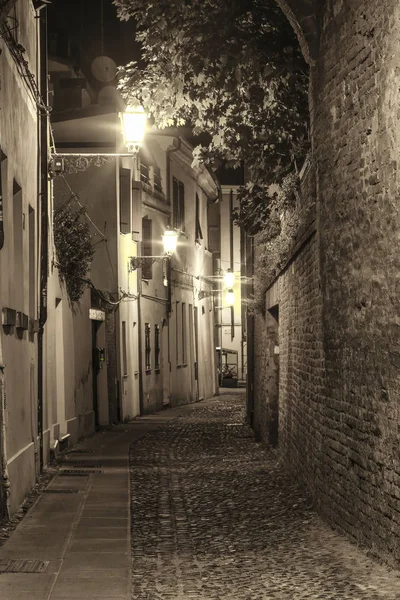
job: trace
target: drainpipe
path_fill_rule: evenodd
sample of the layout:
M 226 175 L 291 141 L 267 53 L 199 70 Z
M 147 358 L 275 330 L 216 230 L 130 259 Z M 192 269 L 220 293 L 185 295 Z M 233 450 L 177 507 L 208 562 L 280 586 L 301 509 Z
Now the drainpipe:
M 0 504 L 1 511 L 0 513 L 0 517 L 10 518 L 10 506 L 9 502 L 10 490 L 10 484 L 8 472 L 6 446 L 6 433 L 5 414 L 6 404 L 5 381 L 2 348 L 2 341 L 0 335 L 0 440 L 1 444 L 0 449 L 1 471 Z M 1 173 L 1 160 L 0 163 L 0 251 L 4 245 L 3 212 L 2 180 Z
M 0 450 L 1 456 L 1 478 L 0 501 L 0 505 L 1 511 L 0 516 L 9 520 L 10 518 L 10 484 L 7 461 L 6 434 L 5 412 L 6 408 L 6 395 L 4 371 L 5 367 L 3 363 L 2 347 L 1 338 L 0 339 L 0 434 L 1 446 Z
M 138 321 L 138 343 L 139 365 L 139 407 L 140 415 L 143 415 L 144 411 L 143 385 L 143 373 L 142 350 L 142 328 L 141 305 L 141 295 L 142 294 L 138 293 L 137 301 Z M 138 280 L 140 276 L 140 283 L 138 282 L 141 291 L 141 275 L 137 274 Z
M 167 203 L 172 207 L 172 196 L 171 189 L 172 185 L 171 178 L 171 154 L 177 152 L 181 147 L 181 138 L 174 138 L 178 143 L 176 147 L 171 149 L 167 150 Z M 172 269 L 171 262 L 172 258 L 168 258 L 166 266 L 167 284 L 167 316 L 169 320 L 172 309 L 172 294 L 171 273 Z M 168 336 L 169 334 L 169 323 L 168 325 Z
M 40 276 L 39 320 L 38 343 L 38 429 L 40 460 L 40 471 L 42 471 L 44 463 L 43 450 L 43 382 L 44 376 L 43 353 L 43 343 L 44 327 L 47 320 L 47 295 L 48 273 L 48 206 L 49 202 L 48 185 L 48 119 L 47 114 L 39 110 L 38 118 L 40 131 L 38 164 L 39 174 L 38 180 L 40 204 L 41 237 L 40 242 Z M 39 22 L 40 26 L 40 88 L 42 97 L 47 105 L 48 91 L 47 52 L 47 7 L 44 7 L 40 14 Z
M 170 318 L 172 310 L 172 283 L 171 279 L 172 273 L 172 259 L 170 256 L 166 262 L 167 292 L 167 303 L 166 308 L 168 339 L 168 353 L 169 375 L 169 382 L 168 386 L 169 396 L 171 396 L 171 388 L 170 381 L 171 365 L 170 346 L 171 348 L 170 331 Z M 167 194 L 167 204 L 172 207 L 172 194 L 171 190 L 172 186 L 171 175 L 171 155 L 176 152 L 181 148 L 181 139 L 177 136 L 177 146 L 166 151 L 167 158 L 166 171 L 167 184 L 166 188 Z

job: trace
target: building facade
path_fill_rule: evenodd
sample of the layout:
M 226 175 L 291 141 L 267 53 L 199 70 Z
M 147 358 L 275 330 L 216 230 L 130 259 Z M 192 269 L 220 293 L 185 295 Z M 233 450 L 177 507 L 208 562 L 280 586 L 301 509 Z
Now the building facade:
M 40 19 L 33 2 L 6 2 L 6 8 L 0 12 L 0 154 L 1 163 L 0 192 L 2 202 L 0 209 L 0 301 L 2 309 L 2 325 L 0 333 L 1 396 L 0 403 L 0 448 L 2 471 L 0 487 L 0 514 L 7 515 L 13 513 L 34 484 L 39 470 L 38 405 L 37 401 L 38 385 L 37 371 L 38 363 L 38 293 L 40 213 L 41 207 L 39 200 L 42 183 L 39 176 L 41 156 L 40 137 L 37 132 L 45 110 L 40 97 L 40 63 L 38 59 L 38 48 L 40 37 Z
M 237 193 L 239 185 L 243 183 L 242 173 L 229 170 L 219 172 L 219 179 L 221 183 L 221 199 L 219 203 L 210 204 L 208 212 L 208 225 L 214 259 L 214 265 L 216 312 L 216 341 L 219 383 L 223 387 L 237 386 L 238 382 L 244 385 L 247 378 L 247 355 L 246 322 L 247 307 L 242 298 L 242 289 L 247 290 L 247 279 L 244 275 L 242 255 L 243 249 L 243 236 L 239 228 L 234 222 L 232 215 L 238 207 Z M 233 285 L 227 284 L 224 277 L 227 272 L 231 272 L 233 276 Z M 234 302 L 232 306 L 227 304 L 227 295 L 230 289 L 234 295 Z M 224 182 L 230 179 L 234 180 L 232 185 Z
M 71 111 L 69 119 L 64 111 L 53 123 L 57 156 L 63 163 L 62 170 L 54 173 L 54 209 L 70 200 L 84 206 L 90 223 L 95 251 L 90 274 L 92 293 L 86 292 L 78 306 L 72 309 L 66 302 L 64 306 L 68 334 L 63 354 L 73 353 L 76 340 L 85 335 L 85 343 L 77 342 L 83 356 L 76 360 L 75 376 L 64 376 L 77 413 L 65 421 L 63 434 L 70 434 L 74 440 L 96 424 L 104 425 L 176 405 L 211 397 L 217 393 L 214 329 L 214 310 L 198 300 L 197 291 L 212 273 L 212 255 L 208 248 L 207 203 L 217 199 L 220 189 L 211 174 L 204 168 L 192 169 L 192 147 L 181 138 L 167 133 L 149 134 L 139 154 L 128 157 L 121 147 L 118 117 L 112 108 L 90 107 L 79 112 Z M 164 255 L 162 236 L 168 226 L 178 233 L 178 250 L 169 258 Z M 54 268 L 49 289 L 58 291 L 57 272 Z M 59 379 L 49 370 L 49 386 L 58 386 Z M 54 325 L 54 343 L 60 344 L 58 325 Z M 92 315 L 92 335 L 88 335 L 89 314 Z M 96 366 L 96 354 L 100 351 L 103 359 Z M 71 331 L 78 335 L 71 347 Z M 123 156 L 106 156 L 112 151 Z M 55 305 L 61 306 L 55 291 Z M 82 411 L 77 399 L 82 396 Z M 92 396 L 93 410 L 88 409 Z M 90 393 L 83 383 L 92 388 Z

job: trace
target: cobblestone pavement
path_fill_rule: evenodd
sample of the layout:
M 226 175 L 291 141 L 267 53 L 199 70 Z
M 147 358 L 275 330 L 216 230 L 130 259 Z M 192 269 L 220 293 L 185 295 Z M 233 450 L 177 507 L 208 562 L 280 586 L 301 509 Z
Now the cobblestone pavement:
M 131 446 L 130 458 L 132 495 L 132 597 L 136 600 L 323 600 L 400 600 L 400 574 L 376 563 L 332 530 L 319 519 L 300 492 L 281 469 L 277 456 L 255 441 L 250 428 L 244 424 L 244 398 L 237 395 L 228 395 L 203 405 L 149 433 Z

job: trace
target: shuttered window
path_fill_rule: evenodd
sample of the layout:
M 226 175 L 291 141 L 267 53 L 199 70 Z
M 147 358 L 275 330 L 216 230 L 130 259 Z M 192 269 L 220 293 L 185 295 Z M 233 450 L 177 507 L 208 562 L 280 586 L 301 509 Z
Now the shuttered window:
M 151 328 L 149 323 L 145 323 L 145 368 L 148 372 L 151 368 L 151 343 L 150 338 L 151 332 Z
M 201 242 L 199 241 L 203 239 L 203 237 L 200 220 L 200 200 L 198 195 L 196 192 L 196 204 L 195 225 L 195 241 Z
M 152 240 L 152 220 L 147 218 L 142 218 L 142 257 L 151 257 L 153 255 Z M 150 258 L 148 261 L 143 261 L 142 266 L 142 279 L 152 279 L 152 259 Z
M 130 170 L 128 169 L 121 168 L 119 173 L 120 191 L 120 232 L 124 234 L 130 233 L 131 229 L 130 214 L 130 205 L 131 201 L 130 196 Z
M 173 181 L 173 224 L 174 228 L 184 232 L 185 229 L 185 191 L 184 184 L 180 181 L 178 181 L 174 176 Z

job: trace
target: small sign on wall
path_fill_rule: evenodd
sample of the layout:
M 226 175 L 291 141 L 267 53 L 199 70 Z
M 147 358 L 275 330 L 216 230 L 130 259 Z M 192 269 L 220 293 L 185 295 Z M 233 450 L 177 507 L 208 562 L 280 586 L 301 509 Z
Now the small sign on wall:
M 105 321 L 105 312 L 101 310 L 91 308 L 90 310 L 89 308 L 89 318 L 92 320 L 101 321 Z

